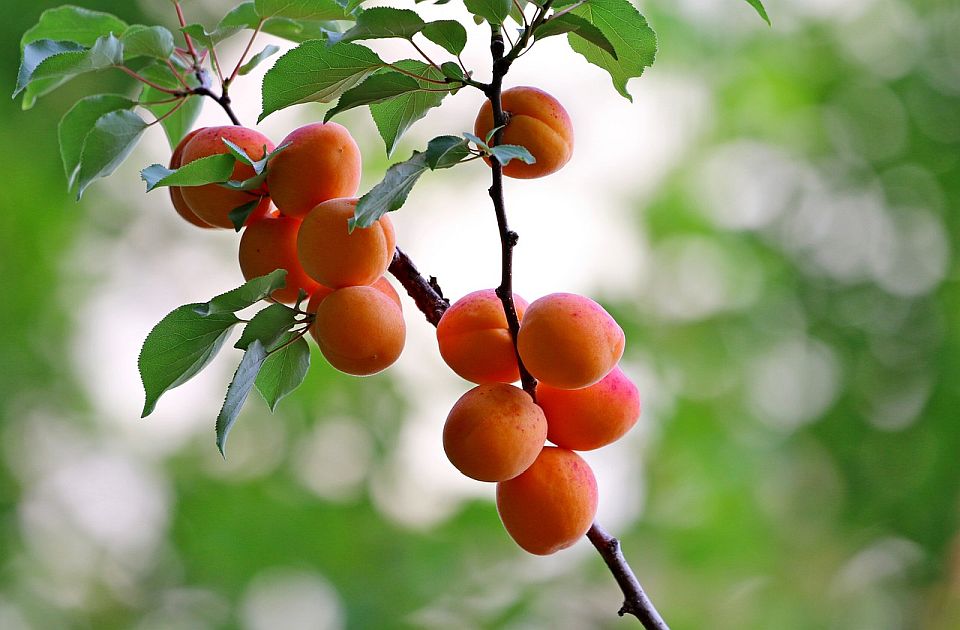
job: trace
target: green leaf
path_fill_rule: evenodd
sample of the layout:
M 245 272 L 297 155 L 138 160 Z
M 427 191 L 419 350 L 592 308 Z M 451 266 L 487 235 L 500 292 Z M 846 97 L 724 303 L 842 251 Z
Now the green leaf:
M 126 97 L 112 94 L 102 94 L 84 98 L 77 102 L 63 117 L 58 126 L 58 135 L 62 159 L 69 189 L 73 188 L 80 163 L 84 140 L 93 129 L 98 119 L 102 116 L 113 111 L 133 108 L 136 104 Z
M 506 166 L 512 159 L 517 159 L 528 164 L 532 164 L 536 161 L 533 155 L 524 147 L 517 145 L 504 144 L 495 146 L 489 149 L 489 154 L 497 159 L 501 165 Z
M 132 25 L 124 32 L 121 38 L 124 60 L 142 56 L 151 57 L 162 60 L 168 60 L 174 52 L 174 41 L 172 33 L 164 27 L 156 26 Z
M 310 365 L 310 351 L 306 339 L 300 338 L 279 350 L 270 354 L 261 368 L 255 383 L 257 389 L 273 412 L 280 400 L 295 390 L 304 381 Z M 288 333 L 281 339 L 280 343 L 286 343 L 292 338 L 292 334 Z
M 760 0 L 746 0 L 756 11 L 765 22 L 769 25 L 771 25 L 771 21 L 766 11 L 764 6 Z
M 326 39 L 330 33 L 338 33 L 339 29 L 336 23 L 330 21 L 293 19 L 282 17 L 271 17 L 265 21 L 261 27 L 261 31 L 298 43 L 313 39 Z M 260 17 L 257 13 L 253 2 L 249 1 L 238 5 L 222 18 L 218 25 L 214 35 L 214 39 L 223 39 L 243 29 L 255 29 L 260 21 Z
M 252 167 L 255 174 L 251 177 L 242 181 L 229 180 L 224 184 L 227 188 L 244 191 L 259 191 L 263 186 L 268 174 L 267 169 L 269 162 L 279 153 L 287 148 L 290 144 L 284 144 L 271 151 L 267 151 L 267 147 L 263 146 L 264 156 L 258 160 L 253 160 L 237 145 L 226 139 L 221 139 L 236 159 Z
M 90 49 L 77 49 L 75 44 L 64 42 L 52 42 L 48 40 L 38 40 L 29 44 L 25 47 L 14 97 L 30 83 L 37 80 L 59 78 L 69 79 L 80 74 L 105 68 L 120 64 L 123 60 L 122 42 L 111 34 L 98 39 Z
M 431 140 L 425 152 L 414 152 L 410 159 L 393 165 L 388 169 L 382 181 L 361 197 L 357 204 L 354 216 L 348 221 L 348 227 L 351 231 L 356 227 L 369 227 L 388 212 L 399 209 L 422 174 L 428 170 L 448 168 L 453 166 L 470 154 L 465 140 L 452 136 L 441 136 Z
M 51 92 L 69 79 L 60 76 L 59 78 L 37 80 L 30 83 L 23 92 L 21 106 L 23 110 L 29 110 L 35 105 L 37 98 Z
M 351 15 L 345 7 L 335 0 L 255 0 L 255 8 L 258 15 L 263 18 L 282 17 L 298 20 L 344 20 L 351 19 Z
M 147 193 L 161 186 L 198 186 L 213 183 L 222 183 L 228 181 L 232 174 L 236 161 L 234 156 L 228 153 L 205 157 L 188 163 L 175 170 L 170 169 L 160 164 L 154 164 L 141 171 L 141 178 L 147 183 Z
M 182 384 L 197 374 L 213 359 L 224 343 L 231 329 L 239 321 L 232 313 L 224 313 L 209 317 L 202 316 L 196 312 L 197 303 L 179 307 L 167 315 L 151 330 L 144 343 L 139 356 L 138 365 L 145 392 L 145 401 L 142 418 L 152 413 L 160 396 L 167 391 Z
M 262 197 L 252 200 L 232 210 L 228 213 L 228 218 L 233 225 L 236 232 L 240 232 L 250 215 L 259 205 L 262 201 Z
M 111 34 L 120 35 L 128 28 L 128 24 L 111 14 L 67 5 L 46 10 L 41 14 L 38 23 L 25 32 L 21 39 L 21 52 L 28 43 L 44 39 L 60 42 L 71 42 L 86 47 L 92 46 L 98 38 Z
M 278 59 L 274 66 L 265 75 L 263 81 L 263 111 L 260 116 L 259 121 L 272 113 L 295 104 L 311 102 L 328 102 L 359 83 L 385 64 L 371 49 L 352 43 L 339 43 L 329 46 L 321 41 L 308 41 L 293 49 Z
M 156 103 L 160 101 L 169 101 L 170 95 L 145 84 L 140 94 L 140 101 L 146 109 L 158 119 L 162 119 L 161 124 L 167 137 L 171 149 L 175 148 L 186 134 L 193 128 L 203 107 L 205 97 L 196 95 L 188 96 L 182 105 L 177 101 L 165 103 Z M 137 71 L 144 77 L 161 86 L 170 89 L 178 89 L 182 87 L 166 66 L 155 62 Z M 187 82 L 192 88 L 199 85 L 193 72 L 183 73 Z M 175 112 L 169 113 L 172 108 L 179 106 Z
M 462 68 L 457 63 L 451 62 L 445 62 L 441 64 L 441 73 L 447 78 L 460 81 L 464 79 L 464 74 Z
M 265 348 L 272 348 L 284 333 L 288 331 L 295 323 L 296 313 L 293 309 L 283 304 L 271 304 L 256 314 L 245 327 L 241 336 L 234 347 L 243 350 L 247 350 L 251 343 L 257 339 Z
M 357 17 L 356 25 L 344 33 L 338 41 L 347 42 L 359 40 L 387 38 L 397 38 L 410 39 L 424 28 L 425 24 L 418 14 L 411 10 L 386 7 L 375 7 L 362 12 Z
M 615 60 L 618 56 L 613 45 L 601 30 L 582 17 L 571 13 L 567 13 L 551 19 L 543 23 L 534 33 L 535 39 L 540 39 L 569 32 L 573 32 L 610 54 Z
M 81 52 L 85 50 L 83 46 L 73 43 L 48 40 L 38 40 L 28 44 L 23 50 L 18 75 L 17 84 L 13 95 L 14 97 L 31 83 L 31 77 L 42 62 L 57 55 L 74 52 Z M 63 83 L 67 79 L 63 77 L 57 77 L 52 79 L 45 79 L 45 91 L 35 95 L 38 96 L 49 91 Z
M 242 407 L 254 385 L 259 372 L 267 356 L 266 350 L 260 342 L 255 340 L 246 351 L 230 384 L 222 407 L 216 422 L 217 447 L 221 454 L 225 457 L 225 446 L 227 437 Z
M 356 107 L 379 102 L 410 92 L 422 90 L 420 84 L 416 79 L 398 72 L 388 71 L 374 74 L 369 77 L 359 85 L 345 92 L 340 98 L 337 104 L 325 113 L 324 122 L 328 121 L 337 114 Z
M 458 22 L 453 20 L 440 20 L 432 22 L 426 24 L 421 31 L 421 34 L 430 41 L 440 46 L 455 56 L 461 54 L 467 43 L 467 32 L 464 26 Z
M 206 316 L 223 313 L 232 313 L 246 308 L 269 296 L 276 290 L 284 287 L 287 271 L 283 269 L 278 269 L 266 275 L 251 279 L 243 285 L 235 289 L 215 297 L 207 303 L 195 305 L 194 309 L 199 315 Z
M 570 12 L 585 19 L 600 30 L 613 45 L 617 53 L 616 59 L 604 50 L 575 32 L 568 33 L 568 40 L 571 48 L 585 57 L 587 61 L 604 69 L 609 73 L 618 92 L 632 102 L 632 97 L 627 90 L 627 83 L 630 78 L 641 76 L 645 68 L 653 64 L 657 48 L 656 36 L 643 17 L 629 0 L 591 0 Z
M 501 25 L 509 14 L 512 6 L 512 0 L 463 0 L 467 10 L 473 14 L 482 18 L 490 24 Z
M 484 152 L 489 152 L 489 146 L 488 144 L 489 138 L 486 140 L 482 139 L 474 134 L 465 131 L 462 135 L 465 139 L 473 143 L 479 149 Z M 492 138 L 491 134 L 487 135 Z
M 131 152 L 148 125 L 136 114 L 132 110 L 123 109 L 104 114 L 97 121 L 84 140 L 79 164 L 75 180 L 78 201 L 85 190 L 95 179 L 109 176 Z
M 391 155 L 399 140 L 412 124 L 424 117 L 430 109 L 439 106 L 449 91 L 435 91 L 444 89 L 443 84 L 416 79 L 423 90 L 415 92 L 409 92 L 381 102 L 370 105 L 370 110 L 379 132 L 385 143 L 387 155 Z M 435 80 L 445 79 L 440 71 L 422 62 L 413 60 L 403 60 L 392 65 L 408 72 Z
M 280 50 L 280 47 L 273 45 L 267 45 L 258 53 L 251 57 L 249 61 L 240 67 L 239 72 L 240 75 L 244 75 L 248 74 L 262 62 Z

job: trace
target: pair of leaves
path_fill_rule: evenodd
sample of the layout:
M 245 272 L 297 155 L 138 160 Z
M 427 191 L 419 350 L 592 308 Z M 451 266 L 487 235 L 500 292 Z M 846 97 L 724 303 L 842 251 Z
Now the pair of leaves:
M 290 2 L 270 3 L 260 3 L 260 9 L 254 1 L 242 2 L 231 10 L 221 19 L 216 28 L 209 36 L 215 43 L 245 29 L 255 29 L 259 24 L 262 31 L 297 43 L 315 39 L 324 39 L 339 32 L 339 28 L 335 20 L 352 20 L 351 9 L 339 6 L 336 2 L 309 3 L 313 8 Z
M 228 152 L 212 155 L 189 162 L 176 169 L 171 169 L 161 164 L 153 164 L 141 170 L 141 177 L 147 185 L 147 193 L 158 187 L 167 187 L 172 186 L 185 187 L 200 186 L 210 184 L 221 184 L 228 188 L 247 191 L 259 189 L 265 180 L 269 163 L 275 155 L 285 149 L 287 145 L 283 145 L 269 152 L 265 152 L 264 157 L 255 161 L 241 148 L 225 138 L 221 138 Z M 254 176 L 249 179 L 241 181 L 231 181 L 231 176 L 238 160 L 254 168 Z
M 70 190 L 75 190 L 78 200 L 84 191 L 96 178 L 109 176 L 132 150 L 148 125 L 132 109 L 136 104 L 123 96 L 104 94 L 84 98 L 75 104 L 62 118 L 58 127 L 61 155 Z
M 151 331 L 145 341 L 138 360 L 138 365 L 145 392 L 143 418 L 153 412 L 159 399 L 165 392 L 186 382 L 205 368 L 221 349 L 234 326 L 242 321 L 234 314 L 260 301 L 285 284 L 286 270 L 279 270 L 252 280 L 205 303 L 190 304 L 177 308 L 161 320 Z M 271 305 L 259 313 L 247 324 L 238 346 L 247 351 L 228 389 L 226 399 L 217 419 L 217 442 L 219 450 L 224 451 L 226 439 L 249 392 L 255 385 L 273 411 L 281 399 L 293 391 L 303 381 L 309 367 L 309 348 L 303 338 L 295 339 L 287 330 L 292 326 L 294 310 L 282 305 Z

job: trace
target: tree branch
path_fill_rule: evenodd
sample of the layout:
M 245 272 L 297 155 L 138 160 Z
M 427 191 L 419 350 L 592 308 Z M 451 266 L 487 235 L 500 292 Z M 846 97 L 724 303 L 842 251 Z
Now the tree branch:
M 219 104 L 228 116 L 233 124 L 237 126 L 241 126 L 241 123 L 236 115 L 233 111 L 231 105 L 231 99 L 225 91 L 219 97 L 208 88 L 204 87 L 198 87 L 193 90 L 193 94 L 205 96 L 209 97 Z
M 395 252 L 393 260 L 389 268 L 390 273 L 395 276 L 416 304 L 418 308 L 432 325 L 437 326 L 444 312 L 449 306 L 449 301 L 443 297 L 436 279 L 432 277 L 428 280 L 422 276 L 410 258 L 398 247 Z

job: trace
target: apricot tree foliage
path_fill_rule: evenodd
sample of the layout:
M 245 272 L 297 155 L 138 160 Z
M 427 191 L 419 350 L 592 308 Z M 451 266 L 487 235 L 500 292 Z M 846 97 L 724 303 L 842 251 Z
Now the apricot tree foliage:
M 215 357 L 237 325 L 245 324 L 235 347 L 245 351 L 216 420 L 217 447 L 224 453 L 227 436 L 249 394 L 256 388 L 272 409 L 303 382 L 311 361 L 305 334 L 311 331 L 325 356 L 338 368 L 358 375 L 377 371 L 396 358 L 403 343 L 403 325 L 397 293 L 381 276 L 387 266 L 431 324 L 438 325 L 449 305 L 434 278 L 424 278 L 396 243 L 387 214 L 400 209 L 421 175 L 482 158 L 491 166 L 490 194 L 501 240 L 501 284 L 486 296 L 484 320 L 496 322 L 471 338 L 453 325 L 441 327 L 440 350 L 452 368 L 469 380 L 486 381 L 468 374 L 506 374 L 488 380 L 521 380 L 526 396 L 508 384 L 482 385 L 465 396 L 449 417 L 443 440 L 453 463 L 472 476 L 498 481 L 498 506 L 507 529 L 520 545 L 536 553 L 550 553 L 586 532 L 625 594 L 620 614 L 633 614 L 648 628 L 666 628 L 620 551 L 618 542 L 593 521 L 597 488 L 585 482 L 570 490 L 584 497 L 573 509 L 557 511 L 548 498 L 531 502 L 529 492 L 554 482 L 554 460 L 592 482 L 590 470 L 571 449 L 595 448 L 621 436 L 637 419 L 640 398 L 616 365 L 623 348 L 622 332 L 608 349 L 605 332 L 620 330 L 611 319 L 595 340 L 567 327 L 562 345 L 573 354 L 560 365 L 534 347 L 516 350 L 521 324 L 512 286 L 512 251 L 519 237 L 508 226 L 501 178 L 542 176 L 562 167 L 572 149 L 572 128 L 562 107 L 534 88 L 503 89 L 505 76 L 524 53 L 546 37 L 564 36 L 572 51 L 608 73 L 617 92 L 631 101 L 628 84 L 654 62 L 657 43 L 653 30 L 630 0 L 462 0 L 462 19 L 423 20 L 413 8 L 363 7 L 364 0 L 253 0 L 236 5 L 213 26 L 189 23 L 177 0 L 170 0 L 180 26 L 176 33 L 158 25 L 130 25 L 110 14 L 69 5 L 47 10 L 21 40 L 22 59 L 14 93 L 26 108 L 77 75 L 112 69 L 125 73 L 140 87 L 135 94 L 92 94 L 81 99 L 61 118 L 58 133 L 67 183 L 78 199 L 93 182 L 112 173 L 151 126 L 162 126 L 174 154 L 168 165 L 154 164 L 141 170 L 148 191 L 167 186 L 177 211 L 196 226 L 247 227 L 239 258 L 248 283 L 206 301 L 184 305 L 165 316 L 146 338 L 138 363 L 146 395 L 143 416 L 150 415 L 163 393 L 195 376 Z M 303 103 L 331 103 L 323 123 L 354 107 L 368 107 L 389 155 L 408 128 L 459 90 L 477 90 L 486 100 L 473 130 L 451 129 L 385 172 L 382 181 L 354 201 L 334 197 L 352 197 L 359 179 L 348 173 L 339 193 L 299 199 L 296 213 L 275 198 L 281 217 L 271 210 L 269 182 L 291 181 L 280 171 L 299 152 L 316 161 L 318 153 L 293 133 L 276 147 L 254 130 L 243 129 L 231 106 L 230 86 L 280 51 L 274 44 L 253 51 L 261 31 L 294 43 L 263 77 L 261 120 L 279 110 Z M 512 423 L 469 402 L 475 399 L 515 400 L 518 395 L 533 428 L 520 442 L 507 444 L 509 472 L 489 471 L 490 460 L 456 437 L 480 425 L 496 442 Z M 357 249 L 369 264 L 363 239 L 381 244 L 377 260 L 362 279 L 339 281 L 323 257 L 349 261 Z M 214 100 L 235 127 L 192 130 L 205 99 Z M 414 58 L 387 60 L 362 42 L 387 38 L 407 40 Z M 466 64 L 462 54 L 473 31 L 489 40 L 490 60 L 482 69 Z M 586 379 L 551 383 L 549 373 L 603 355 Z M 221 42 L 244 32 L 250 37 L 240 58 L 229 66 L 218 54 Z M 577 415 L 608 416 L 610 421 L 584 440 Z M 363 343 L 384 334 L 385 340 L 354 357 L 354 328 L 367 322 Z M 547 129 L 539 140 L 518 131 L 521 118 L 530 115 Z M 531 320 L 524 337 L 552 344 L 549 326 L 539 333 Z M 527 367 L 542 370 L 544 405 L 537 406 L 537 382 Z M 265 300 L 272 302 L 247 320 L 237 314 Z M 349 134 L 340 127 L 321 127 L 350 144 Z M 479 370 L 470 359 L 498 349 Z M 348 224 L 332 242 L 329 221 Z M 770 22 L 760 0 L 747 0 L 765 21 Z M 547 104 L 524 110 L 529 94 Z M 599 321 L 605 314 L 573 297 Z M 495 339 L 505 334 L 506 360 Z M 558 446 L 541 450 L 545 435 Z

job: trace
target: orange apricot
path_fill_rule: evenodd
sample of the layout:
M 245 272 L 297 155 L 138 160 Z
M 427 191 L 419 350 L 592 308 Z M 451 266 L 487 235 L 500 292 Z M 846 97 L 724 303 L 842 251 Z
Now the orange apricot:
M 503 169 L 503 174 L 508 177 L 524 179 L 538 178 L 554 173 L 565 165 L 572 155 L 574 143 L 573 127 L 569 116 L 559 101 L 547 93 L 534 87 L 520 86 L 502 91 L 502 106 L 508 120 L 502 132 L 501 143 L 519 145 L 529 150 L 536 160 L 534 164 L 527 164 L 519 160 L 512 160 Z M 475 121 L 474 133 L 483 139 L 494 127 L 493 111 L 489 99 L 482 105 Z
M 543 447 L 547 432 L 547 423 L 543 412 L 523 390 L 508 384 L 490 383 L 475 387 L 462 396 L 451 409 L 443 429 L 443 446 L 448 459 L 461 473 L 476 480 L 495 482 L 511 479 L 525 471 L 536 459 Z
M 613 318 L 598 304 L 587 297 L 566 293 L 555 293 L 537 299 L 527 308 L 518 335 L 518 352 L 526 368 L 537 379 L 556 388 L 577 389 L 594 384 L 608 374 L 616 365 L 623 353 L 625 340 L 623 331 Z
M 357 199 L 334 199 L 319 204 L 308 213 L 301 226 L 298 237 L 298 256 L 307 274 L 321 284 L 334 289 L 350 286 L 371 284 L 384 274 L 393 258 L 396 242 L 394 230 L 389 217 L 385 216 L 368 228 L 356 228 L 351 234 L 348 230 L 348 221 L 354 214 Z
M 181 187 L 176 186 L 172 186 L 168 188 L 172 204 L 176 212 L 185 220 L 195 226 L 207 229 L 215 227 L 200 219 L 189 207 L 183 199 Z M 183 150 L 185 146 L 202 128 L 190 132 L 181 139 L 171 156 L 169 164 L 169 168 L 173 170 L 178 169 L 181 165 Z
M 248 156 L 255 160 L 261 159 L 265 155 L 264 150 L 273 151 L 274 144 L 262 134 L 252 129 L 238 126 L 207 127 L 198 131 L 183 148 L 182 163 L 186 164 L 201 158 L 228 153 L 229 149 L 221 140 L 226 139 L 234 143 L 246 152 Z M 182 187 L 181 192 L 183 199 L 189 208 L 202 220 L 216 227 L 234 228 L 228 215 L 234 209 L 266 195 L 266 190 L 248 191 L 231 190 L 218 184 L 207 184 L 202 186 Z M 230 179 L 243 181 L 255 175 L 252 167 L 237 161 Z
M 615 367 L 609 374 L 593 385 L 580 389 L 572 390 L 555 388 L 545 383 L 539 383 L 536 390 L 538 403 L 542 408 L 548 423 L 548 439 L 558 446 L 572 450 L 584 451 L 596 449 L 616 441 L 635 425 L 640 415 L 641 407 L 639 391 L 619 367 Z
M 498 483 L 496 497 L 498 511 L 504 527 L 517 544 L 527 552 L 538 555 L 547 555 L 571 546 L 589 530 L 596 514 L 598 495 L 596 480 L 590 467 L 580 456 L 570 450 L 548 446 L 543 449 L 534 462 L 524 473 L 510 480 Z
M 278 269 L 287 269 L 286 286 L 273 292 L 272 297 L 278 301 L 288 303 L 296 302 L 301 288 L 310 296 L 321 286 L 303 271 L 296 254 L 297 235 L 300 225 L 299 220 L 283 216 L 268 217 L 250 223 L 244 231 L 239 243 L 239 262 L 244 278 L 248 280 L 267 274 Z
M 377 373 L 394 363 L 401 354 L 405 340 L 405 325 L 401 310 L 393 300 L 382 291 L 371 286 L 352 286 L 333 291 L 320 301 L 310 332 L 316 341 L 321 352 L 333 367 L 345 373 L 361 376 Z
M 393 301 L 402 309 L 402 305 L 400 297 L 398 293 L 386 278 L 387 277 L 383 276 L 370 286 L 379 290 Z M 307 312 L 315 313 L 323 299 L 333 292 L 333 289 L 321 285 L 317 285 L 317 289 L 314 290 L 307 305 Z
M 284 215 L 303 219 L 316 205 L 331 199 L 353 197 L 359 188 L 361 173 L 361 156 L 359 147 L 346 128 L 334 122 L 308 124 L 291 132 L 279 145 L 287 147 L 272 158 L 268 169 L 267 182 L 273 201 Z
M 440 353 L 447 365 L 462 378 L 479 384 L 496 382 L 507 383 L 518 381 L 520 377 L 514 346 L 501 301 L 493 289 L 475 291 L 463 297 L 445 311 L 437 326 L 437 336 Z M 518 316 L 521 320 L 527 307 L 527 301 L 514 293 L 514 301 Z

